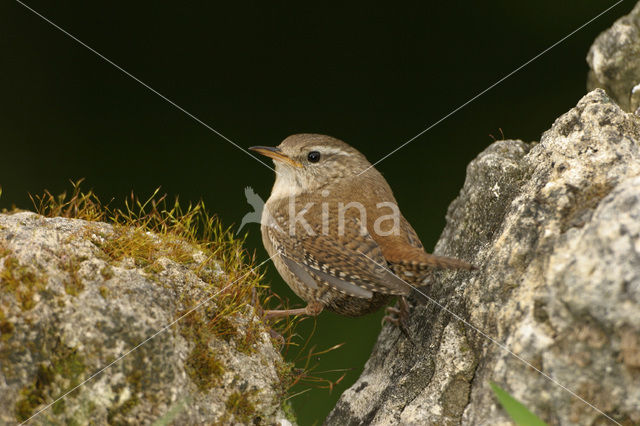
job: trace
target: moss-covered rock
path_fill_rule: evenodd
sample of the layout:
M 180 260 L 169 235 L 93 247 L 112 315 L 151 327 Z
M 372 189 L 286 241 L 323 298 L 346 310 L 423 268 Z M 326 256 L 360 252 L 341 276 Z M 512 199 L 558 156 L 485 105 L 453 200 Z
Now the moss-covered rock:
M 282 406 L 286 386 L 278 368 L 284 362 L 273 345 L 268 331 L 256 315 L 246 296 L 261 276 L 240 262 L 233 263 L 230 250 L 214 245 L 199 245 L 170 233 L 153 233 L 137 227 L 58 217 L 50 218 L 27 212 L 0 215 L 0 424 L 11 424 L 33 418 L 33 424 L 124 424 L 159 423 L 194 424 L 225 422 L 250 423 L 258 419 L 264 423 L 276 423 L 285 416 Z

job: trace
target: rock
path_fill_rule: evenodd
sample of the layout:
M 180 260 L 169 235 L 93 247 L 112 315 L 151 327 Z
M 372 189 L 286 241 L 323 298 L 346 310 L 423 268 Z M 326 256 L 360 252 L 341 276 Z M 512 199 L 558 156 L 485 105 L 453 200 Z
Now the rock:
M 465 185 L 447 212 L 447 224 L 434 252 L 469 260 L 479 267 L 478 271 L 438 272 L 429 277 L 424 290 L 433 302 L 414 308 L 408 325 L 413 344 L 392 326 L 385 326 L 359 380 L 342 395 L 326 424 L 512 424 L 488 386 L 493 380 L 549 424 L 599 424 L 608 418 L 558 385 L 566 387 L 619 423 L 640 423 L 640 118 L 622 111 L 600 88 L 587 94 L 573 109 L 561 116 L 536 144 L 510 140 L 493 143 L 468 166 Z M 536 368 L 553 379 L 545 378 Z
M 640 1 L 629 14 L 616 21 L 612 27 L 598 36 L 588 52 L 587 61 L 590 67 L 587 85 L 588 89 L 603 88 L 625 111 L 634 112 L 640 108 Z
M 245 423 L 260 421 L 270 424 L 285 420 L 281 405 L 284 392 L 279 369 L 283 362 L 267 331 L 255 315 L 251 306 L 241 306 L 229 313 L 225 294 L 233 294 L 231 290 L 218 294 L 231 280 L 215 261 L 210 263 L 202 253 L 185 242 L 163 239 L 151 233 L 76 219 L 48 218 L 28 212 L 0 215 L 0 424 L 12 424 L 25 420 L 45 408 L 30 424 L 149 424 L 158 420 L 160 424 Z M 90 380 L 60 401 L 47 408 L 50 403 L 86 380 Z M 184 317 L 188 311 L 207 298 L 213 299 Z

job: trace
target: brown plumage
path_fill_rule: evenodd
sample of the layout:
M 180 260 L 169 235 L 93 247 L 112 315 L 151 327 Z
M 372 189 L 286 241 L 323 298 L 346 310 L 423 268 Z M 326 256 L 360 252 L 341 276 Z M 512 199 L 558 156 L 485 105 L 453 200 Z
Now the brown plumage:
M 276 181 L 270 197 L 265 205 L 262 218 L 262 237 L 267 252 L 272 256 L 278 271 L 294 292 L 309 304 L 306 308 L 281 311 L 268 311 L 267 316 L 298 314 L 318 315 L 324 308 L 346 316 L 359 316 L 377 310 L 394 296 L 407 297 L 414 287 L 421 286 L 428 270 L 434 268 L 473 269 L 472 265 L 458 259 L 436 256 L 426 253 L 415 231 L 401 214 L 391 189 L 383 177 L 360 152 L 340 140 L 324 135 L 302 134 L 288 137 L 277 148 L 255 147 L 251 149 L 273 158 L 276 166 Z

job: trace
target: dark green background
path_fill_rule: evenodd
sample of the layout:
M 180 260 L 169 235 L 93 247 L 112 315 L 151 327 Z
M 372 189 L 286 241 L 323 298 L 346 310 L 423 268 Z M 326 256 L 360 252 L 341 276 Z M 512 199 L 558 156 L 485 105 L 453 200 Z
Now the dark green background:
M 289 134 L 300 132 L 326 133 L 348 141 L 374 162 L 611 5 L 613 1 L 544 1 L 528 2 L 498 1 L 474 2 L 411 2 L 375 6 L 369 2 L 336 6 L 287 4 L 279 2 L 196 3 L 160 2 L 27 2 L 35 9 L 243 147 L 276 144 Z M 250 185 L 266 199 L 273 181 L 273 173 L 17 3 L 6 1 L 0 7 L 0 90 L 0 184 L 3 189 L 0 207 L 31 208 L 27 193 L 41 193 L 45 188 L 56 193 L 68 188 L 68 179 L 84 178 L 103 200 L 122 199 L 132 190 L 143 197 L 159 186 L 171 196 L 179 195 L 182 201 L 202 199 L 227 225 L 237 224 L 249 210 L 242 189 Z M 463 183 L 466 164 L 492 141 L 490 135 L 535 140 L 585 93 L 586 53 L 595 36 L 632 8 L 634 2 L 626 1 L 380 164 L 405 214 L 430 250 L 443 227 L 446 208 Z M 332 394 L 316 389 L 292 399 L 302 425 L 321 421 L 342 391 L 357 378 L 380 329 L 380 315 L 350 320 L 325 313 L 320 316 L 312 343 L 323 349 L 345 341 L 345 347 L 320 358 L 321 369 L 354 368 Z M 248 245 L 261 261 L 266 255 L 259 239 L 258 225 L 250 225 Z M 269 265 L 274 290 L 285 297 L 296 299 Z M 300 333 L 307 336 L 312 320 Z

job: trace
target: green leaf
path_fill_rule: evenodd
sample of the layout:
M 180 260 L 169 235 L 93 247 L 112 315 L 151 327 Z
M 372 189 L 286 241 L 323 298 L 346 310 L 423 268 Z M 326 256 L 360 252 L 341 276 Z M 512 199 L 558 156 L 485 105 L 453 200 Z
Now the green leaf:
M 502 406 L 516 424 L 520 426 L 546 426 L 546 423 L 539 418 L 525 407 L 525 406 L 496 384 L 490 381 L 490 385 L 498 400 Z

